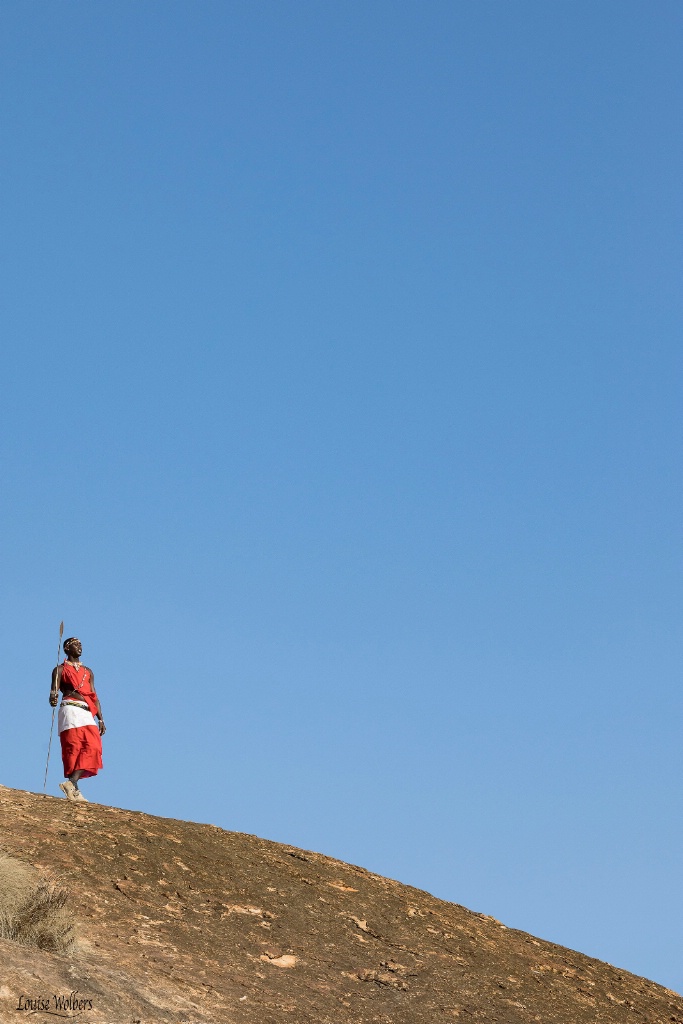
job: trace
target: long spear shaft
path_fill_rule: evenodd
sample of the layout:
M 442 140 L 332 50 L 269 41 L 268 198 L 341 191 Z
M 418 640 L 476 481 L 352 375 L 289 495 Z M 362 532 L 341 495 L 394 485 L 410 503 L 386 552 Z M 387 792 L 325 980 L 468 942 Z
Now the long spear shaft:
M 54 723 L 55 711 L 55 707 L 52 708 L 52 718 L 49 742 L 48 748 L 44 781 L 44 795 L 46 791 L 46 784 L 50 754 Z M 59 659 L 60 655 L 62 638 L 64 629 L 63 620 L 60 624 L 57 658 L 57 665 L 59 665 Z

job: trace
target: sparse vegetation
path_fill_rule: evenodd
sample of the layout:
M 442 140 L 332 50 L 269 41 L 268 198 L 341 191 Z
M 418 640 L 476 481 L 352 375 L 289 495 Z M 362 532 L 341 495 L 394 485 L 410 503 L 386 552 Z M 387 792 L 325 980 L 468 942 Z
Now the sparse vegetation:
M 75 947 L 76 941 L 74 921 L 66 906 L 69 892 L 59 884 L 56 879 L 38 871 L 20 860 L 0 852 L 0 937 L 53 952 L 71 952 Z

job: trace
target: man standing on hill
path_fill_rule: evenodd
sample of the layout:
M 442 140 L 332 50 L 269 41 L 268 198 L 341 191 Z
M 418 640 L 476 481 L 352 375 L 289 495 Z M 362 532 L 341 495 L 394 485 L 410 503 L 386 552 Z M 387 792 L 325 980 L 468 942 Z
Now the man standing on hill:
M 64 641 L 63 648 L 67 656 L 64 662 L 53 670 L 50 697 L 50 706 L 55 707 L 58 702 L 58 692 L 62 691 L 62 700 L 58 716 L 58 731 L 60 738 L 65 781 L 59 785 L 67 799 L 87 802 L 78 786 L 79 779 L 95 776 L 102 766 L 102 749 L 101 738 L 106 730 L 99 700 L 94 688 L 94 675 L 91 669 L 81 663 L 82 645 L 78 638 L 72 637 Z

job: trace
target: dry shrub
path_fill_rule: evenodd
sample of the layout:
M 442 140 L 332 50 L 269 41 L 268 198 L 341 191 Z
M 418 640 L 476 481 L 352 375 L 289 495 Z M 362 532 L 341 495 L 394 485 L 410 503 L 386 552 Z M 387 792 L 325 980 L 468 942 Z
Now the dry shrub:
M 69 894 L 54 878 L 40 873 L 33 867 L 0 851 L 0 937 L 53 952 L 73 952 L 76 941 L 74 921 L 66 906 Z

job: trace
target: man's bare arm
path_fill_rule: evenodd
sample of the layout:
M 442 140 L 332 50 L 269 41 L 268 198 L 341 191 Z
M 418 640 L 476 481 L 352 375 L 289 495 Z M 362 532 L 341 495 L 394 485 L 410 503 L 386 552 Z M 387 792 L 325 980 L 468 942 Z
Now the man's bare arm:
M 95 698 L 98 711 L 98 718 L 99 720 L 98 725 L 101 737 L 106 731 L 106 727 L 104 721 L 99 699 L 96 694 Z M 94 674 L 91 669 L 89 669 L 90 675 L 90 684 L 93 691 L 95 690 L 94 681 Z
M 58 704 L 58 697 L 61 680 L 61 665 L 59 665 L 54 668 L 52 673 L 51 688 L 49 700 L 51 706 L 54 707 Z

